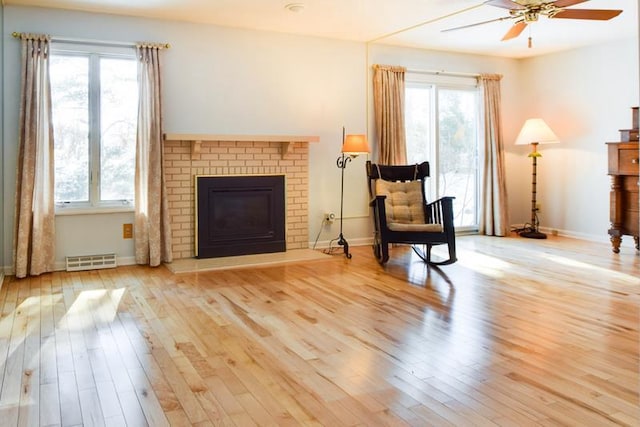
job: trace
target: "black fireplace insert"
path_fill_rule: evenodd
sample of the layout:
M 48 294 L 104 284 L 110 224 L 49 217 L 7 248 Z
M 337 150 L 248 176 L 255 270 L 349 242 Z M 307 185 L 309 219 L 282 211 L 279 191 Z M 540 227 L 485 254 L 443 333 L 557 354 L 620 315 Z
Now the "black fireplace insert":
M 286 212 L 285 189 L 285 175 L 243 175 L 241 176 L 196 176 L 196 258 L 207 258 L 286 251 L 285 222 Z

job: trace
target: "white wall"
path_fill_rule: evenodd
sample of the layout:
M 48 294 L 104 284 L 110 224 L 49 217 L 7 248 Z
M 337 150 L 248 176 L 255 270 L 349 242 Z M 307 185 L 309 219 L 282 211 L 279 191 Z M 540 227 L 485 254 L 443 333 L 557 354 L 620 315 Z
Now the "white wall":
M 541 225 L 571 235 L 594 240 L 608 241 L 610 179 L 607 175 L 607 142 L 620 141 L 619 129 L 629 129 L 632 125 L 631 107 L 639 105 L 638 39 L 631 39 L 528 59 L 522 63 L 522 92 L 524 117 L 542 117 L 559 137 L 560 144 L 540 145 L 540 151 L 543 155 L 538 164 L 538 199 L 541 203 Z M 524 187 L 522 193 L 515 199 L 519 206 L 520 217 L 527 218 L 521 208 L 528 208 L 530 189 Z M 531 168 L 529 159 L 524 160 L 529 147 L 519 146 L 518 150 L 523 171 Z M 518 168 L 510 170 L 510 176 L 514 176 Z
M 529 219 L 530 165 L 526 149 L 512 144 L 525 118 L 536 114 L 546 118 L 564 143 L 545 151 L 540 170 L 543 225 L 585 236 L 605 236 L 608 225 L 608 186 L 604 141 L 617 139 L 617 129 L 629 127 L 630 107 L 638 104 L 638 74 L 637 41 L 574 51 L 525 61 L 376 45 L 186 23 L 46 9 L 5 6 L 2 33 L 5 46 L 3 70 L 4 112 L 2 175 L 3 184 L 0 265 L 10 266 L 13 222 L 19 86 L 19 43 L 9 35 L 14 31 L 47 33 L 57 36 L 107 40 L 168 42 L 173 46 L 164 53 L 164 131 L 172 133 L 320 135 L 320 143 L 310 145 L 310 242 L 317 238 L 323 211 L 340 211 L 340 172 L 335 163 L 340 151 L 342 126 L 350 133 L 373 132 L 370 64 L 394 64 L 420 69 L 441 69 L 460 72 L 502 74 L 503 117 L 511 223 L 525 222 Z M 131 241 L 122 241 L 122 222 L 131 222 L 130 215 L 107 215 L 58 217 L 58 261 L 66 255 L 79 255 L 112 249 L 125 258 L 133 256 Z M 344 234 L 352 244 L 367 241 L 371 235 L 364 168 L 365 155 L 352 161 L 345 171 Z M 323 228 L 320 242 L 337 237 L 339 223 Z
M 3 112 L 4 102 L 4 73 L 0 72 L 0 285 L 1 287 L 4 277 L 3 261 L 4 259 L 4 243 L 5 217 L 4 212 L 5 208 L 4 197 L 4 153 L 3 122 L 4 116 Z M 4 69 L 3 65 L 5 37 L 4 34 L 4 3 L 0 1 L 0 70 Z
M 243 30 L 196 24 L 44 9 L 6 6 L 3 37 L 7 40 L 5 55 L 5 79 L 6 103 L 4 137 L 7 142 L 4 160 L 6 185 L 3 197 L 3 208 L 7 214 L 6 229 L 11 231 L 13 222 L 19 86 L 19 43 L 10 37 L 12 31 L 46 33 L 57 36 L 106 40 L 168 42 L 172 47 L 163 53 L 164 129 L 169 133 L 320 135 L 320 142 L 310 146 L 310 241 L 316 237 L 324 210 L 340 211 L 340 172 L 335 163 L 339 153 L 343 124 L 350 133 L 364 133 L 366 129 L 366 46 L 360 43 Z M 56 224 L 59 238 L 56 249 L 58 262 L 68 255 L 92 254 L 96 247 L 115 250 L 124 258 L 133 256 L 132 244 L 122 241 L 121 222 L 131 222 L 130 217 L 107 215 L 57 217 Z M 364 167 L 358 158 L 348 169 L 347 194 L 361 194 L 364 188 Z M 367 215 L 366 201 L 354 207 L 345 202 L 345 216 Z M 11 237 L 5 235 L 3 245 L 5 256 L 2 265 L 11 265 Z M 321 235 L 320 240 L 328 240 L 338 234 L 337 223 Z M 351 220 L 345 220 L 345 235 L 351 234 Z M 101 230 L 100 243 L 96 242 L 96 230 Z

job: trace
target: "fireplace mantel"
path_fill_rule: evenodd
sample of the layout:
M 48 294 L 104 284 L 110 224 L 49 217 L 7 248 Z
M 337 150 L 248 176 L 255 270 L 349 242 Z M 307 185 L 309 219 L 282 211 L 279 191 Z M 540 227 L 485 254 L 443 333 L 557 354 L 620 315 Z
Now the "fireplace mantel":
M 202 143 L 208 141 L 225 141 L 252 142 L 256 141 L 263 142 L 280 142 L 282 147 L 281 152 L 283 158 L 288 154 L 292 152 L 293 148 L 295 142 L 319 142 L 319 136 L 283 135 L 226 135 L 204 134 L 188 134 L 164 133 L 164 141 L 191 141 L 191 152 L 192 158 L 199 155 Z

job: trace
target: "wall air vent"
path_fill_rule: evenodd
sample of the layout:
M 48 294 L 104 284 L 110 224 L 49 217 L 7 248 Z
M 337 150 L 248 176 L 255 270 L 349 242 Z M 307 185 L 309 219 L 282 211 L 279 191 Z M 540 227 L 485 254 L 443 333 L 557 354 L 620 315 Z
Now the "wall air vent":
M 110 268 L 115 268 L 117 265 L 117 259 L 115 253 L 109 254 L 90 255 L 80 256 L 72 256 L 66 257 L 66 271 L 75 271 L 92 270 Z

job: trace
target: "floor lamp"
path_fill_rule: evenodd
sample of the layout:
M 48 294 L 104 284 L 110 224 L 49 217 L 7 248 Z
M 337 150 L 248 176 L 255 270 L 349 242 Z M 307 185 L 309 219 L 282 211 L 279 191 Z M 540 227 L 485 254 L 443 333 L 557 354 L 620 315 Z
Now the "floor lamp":
M 545 239 L 547 235 L 539 231 L 538 226 L 537 212 L 538 210 L 536 198 L 537 192 L 536 188 L 537 184 L 537 159 L 542 156 L 537 150 L 538 144 L 559 143 L 558 138 L 545 122 L 541 118 L 526 119 L 526 121 L 516 140 L 516 145 L 524 145 L 531 144 L 532 152 L 527 156 L 532 158 L 532 187 L 531 210 L 531 221 L 530 226 L 524 228 L 519 234 L 521 237 L 540 239 Z
M 343 247 L 346 258 L 350 259 L 351 255 L 349 252 L 349 245 L 343 234 L 343 216 L 344 194 L 344 170 L 348 162 L 349 162 L 360 154 L 365 154 L 370 152 L 367 142 L 366 135 L 345 135 L 345 129 L 343 127 L 341 156 L 337 160 L 337 165 L 341 170 L 341 193 L 340 216 L 340 232 L 337 244 Z

